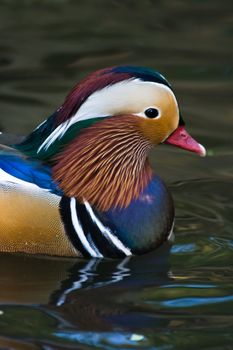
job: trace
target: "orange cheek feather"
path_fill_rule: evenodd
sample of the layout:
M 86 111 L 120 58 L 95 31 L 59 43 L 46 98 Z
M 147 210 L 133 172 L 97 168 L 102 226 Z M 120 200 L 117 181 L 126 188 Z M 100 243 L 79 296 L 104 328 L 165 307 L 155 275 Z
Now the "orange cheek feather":
M 177 128 L 178 124 L 178 114 L 177 116 L 171 115 L 170 114 L 165 116 L 161 115 L 161 117 L 157 119 L 151 119 L 141 118 L 139 122 L 139 127 L 144 136 L 153 144 L 156 145 L 162 142 Z
M 175 101 L 171 96 L 167 94 L 165 98 L 161 98 L 159 102 L 161 114 L 160 117 L 154 119 L 144 118 L 140 118 L 139 122 L 139 128 L 144 136 L 154 145 L 158 144 L 164 141 L 178 126 L 179 117 L 179 113 L 177 105 Z

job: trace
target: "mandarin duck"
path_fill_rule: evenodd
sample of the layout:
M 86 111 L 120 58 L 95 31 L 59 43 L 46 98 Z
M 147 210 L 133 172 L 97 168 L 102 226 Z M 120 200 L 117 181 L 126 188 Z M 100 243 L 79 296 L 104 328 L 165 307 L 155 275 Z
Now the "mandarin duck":
M 171 237 L 174 219 L 174 207 L 171 195 L 162 180 L 152 171 L 147 156 L 153 146 L 164 143 L 180 147 L 204 156 L 206 150 L 187 133 L 171 86 L 161 74 L 150 69 L 133 66 L 117 66 L 96 71 L 76 85 L 68 95 L 60 108 L 34 130 L 21 142 L 10 147 L 2 145 L 0 156 L 0 252 L 18 252 L 71 257 L 118 258 L 146 253 L 156 248 Z

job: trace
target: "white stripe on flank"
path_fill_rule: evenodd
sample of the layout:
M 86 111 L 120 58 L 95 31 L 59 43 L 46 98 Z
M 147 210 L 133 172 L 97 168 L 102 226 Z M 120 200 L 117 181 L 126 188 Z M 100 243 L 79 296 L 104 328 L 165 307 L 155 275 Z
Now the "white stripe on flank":
M 109 228 L 108 228 L 102 224 L 102 222 L 97 218 L 92 209 L 90 205 L 87 201 L 84 201 L 84 204 L 93 221 L 97 226 L 106 238 L 112 242 L 115 246 L 116 247 L 120 250 L 127 256 L 128 256 L 132 255 L 131 250 L 124 245 L 115 235 L 113 235 Z
M 77 234 L 82 244 L 86 250 L 92 257 L 101 258 L 104 256 L 96 249 L 97 251 L 94 250 L 89 243 L 83 231 L 80 223 L 77 217 L 76 206 L 76 199 L 72 197 L 70 202 L 71 216 L 72 223 Z

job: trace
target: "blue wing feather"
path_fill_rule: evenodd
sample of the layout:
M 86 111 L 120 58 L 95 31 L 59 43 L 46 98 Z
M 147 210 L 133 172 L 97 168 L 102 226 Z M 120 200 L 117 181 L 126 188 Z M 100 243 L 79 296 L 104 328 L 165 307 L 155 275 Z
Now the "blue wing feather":
M 44 189 L 46 189 L 55 194 L 60 195 L 62 194 L 57 185 L 53 180 L 51 174 L 51 168 L 43 164 L 39 161 L 32 160 L 28 158 L 24 158 L 17 154 L 13 154 L 5 152 L 1 152 L 0 157 L 0 169 L 13 176 L 19 179 L 36 185 Z

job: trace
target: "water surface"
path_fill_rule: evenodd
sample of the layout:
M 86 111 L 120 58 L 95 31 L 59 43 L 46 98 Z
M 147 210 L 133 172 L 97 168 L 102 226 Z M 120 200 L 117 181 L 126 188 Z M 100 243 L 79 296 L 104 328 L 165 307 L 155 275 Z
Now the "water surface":
M 56 109 L 72 86 L 89 72 L 105 66 L 128 63 L 149 66 L 162 72 L 173 85 L 188 129 L 208 149 L 208 156 L 204 159 L 177 149 L 161 146 L 151 154 L 151 161 L 156 172 L 167 182 L 174 197 L 176 209 L 175 242 L 172 248 L 165 246 L 150 254 L 121 261 L 97 260 L 54 259 L 4 254 L 0 255 L 0 349 L 46 350 L 59 349 L 162 349 L 231 349 L 233 341 L 232 333 L 233 321 L 232 264 L 233 234 L 232 130 L 233 126 L 232 109 L 232 1 L 130 1 L 87 1 L 52 0 L 48 1 L 2 0 L 0 6 L 0 126 L 2 132 L 19 136 L 26 134 Z

